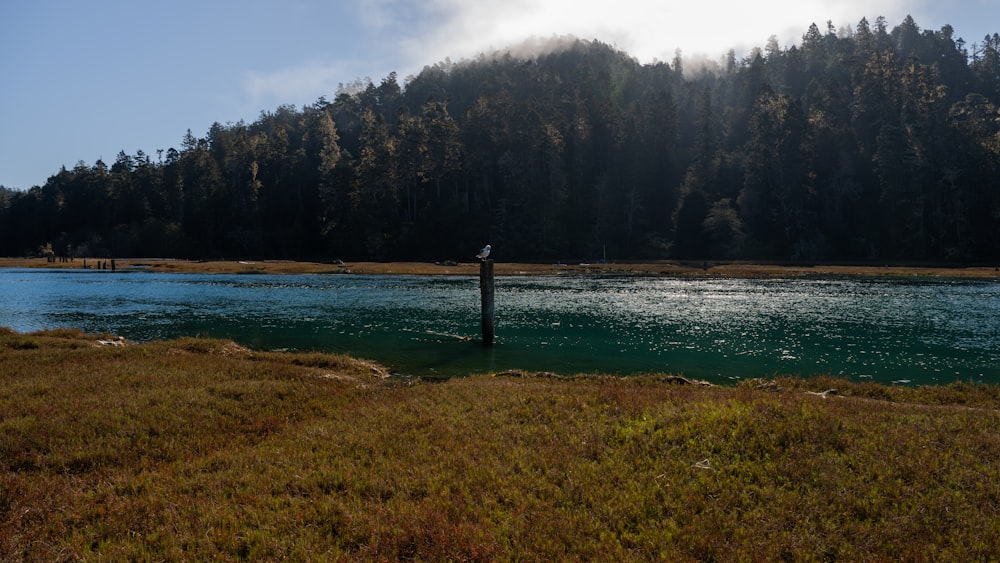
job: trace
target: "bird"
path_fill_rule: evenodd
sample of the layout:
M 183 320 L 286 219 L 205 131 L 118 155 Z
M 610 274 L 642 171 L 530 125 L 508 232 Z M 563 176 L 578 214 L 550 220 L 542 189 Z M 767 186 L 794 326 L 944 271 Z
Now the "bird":
M 491 251 L 491 245 L 487 244 L 477 255 L 476 253 L 476 258 L 479 258 L 480 260 L 484 260 L 490 255 Z

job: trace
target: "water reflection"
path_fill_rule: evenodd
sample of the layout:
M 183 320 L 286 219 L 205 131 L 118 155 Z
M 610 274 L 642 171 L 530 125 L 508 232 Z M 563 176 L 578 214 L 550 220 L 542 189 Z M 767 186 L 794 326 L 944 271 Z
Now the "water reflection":
M 518 368 L 568 373 L 600 371 L 626 374 L 653 371 L 680 373 L 717 381 L 779 373 L 836 374 L 888 382 L 905 379 L 920 383 L 950 382 L 956 379 L 1000 382 L 1000 284 L 986 281 L 793 280 L 543 277 L 499 277 L 496 298 L 496 347 L 487 350 L 473 341 L 479 337 L 478 279 L 471 277 L 284 275 L 221 275 L 25 270 L 0 270 L 0 324 L 24 331 L 67 326 L 143 340 L 199 335 L 230 338 L 255 348 L 334 351 L 376 359 L 404 373 L 450 375 Z

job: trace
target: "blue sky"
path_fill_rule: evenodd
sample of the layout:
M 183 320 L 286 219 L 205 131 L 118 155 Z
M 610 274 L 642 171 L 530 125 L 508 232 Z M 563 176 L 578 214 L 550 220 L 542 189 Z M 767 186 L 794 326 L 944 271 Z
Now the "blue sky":
M 784 47 L 798 42 L 810 23 L 853 28 L 863 16 L 873 23 L 882 14 L 893 27 L 910 13 L 922 29 L 936 30 L 947 23 L 970 44 L 1000 30 L 1000 0 L 774 0 L 770 2 L 613 0 L 249 0 L 0 0 L 0 186 L 25 189 L 42 184 L 63 165 L 71 169 L 79 160 L 90 166 L 99 158 L 111 165 L 120 149 L 131 155 L 142 149 L 155 160 L 158 149 L 178 148 L 187 129 L 202 137 L 213 122 L 251 121 L 282 104 L 307 105 L 324 95 L 332 99 L 339 84 L 370 76 L 376 83 L 393 70 L 401 79 L 448 57 L 455 61 L 533 38 L 569 34 L 612 44 L 644 61 L 671 60 L 679 47 L 686 56 L 702 56 L 715 60 L 731 47 L 743 55 L 775 34 Z

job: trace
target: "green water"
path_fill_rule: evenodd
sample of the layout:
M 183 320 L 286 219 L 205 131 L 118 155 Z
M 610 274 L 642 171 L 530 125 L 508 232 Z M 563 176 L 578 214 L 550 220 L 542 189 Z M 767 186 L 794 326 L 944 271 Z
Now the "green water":
M 1000 383 L 1000 284 L 994 281 L 845 279 L 825 280 L 783 280 L 549 277 L 499 277 L 496 292 L 496 344 L 491 349 L 465 339 L 479 339 L 479 295 L 477 277 L 313 275 L 215 275 L 0 269 L 0 325 L 24 331 L 65 326 L 118 334 L 137 341 L 195 335 L 229 338 L 253 348 L 343 352 L 376 360 L 403 374 L 448 376 L 517 368 L 560 373 L 597 372 L 615 373 L 670 372 L 721 382 L 780 373 L 831 374 L 878 381 L 929 384 L 966 380 Z

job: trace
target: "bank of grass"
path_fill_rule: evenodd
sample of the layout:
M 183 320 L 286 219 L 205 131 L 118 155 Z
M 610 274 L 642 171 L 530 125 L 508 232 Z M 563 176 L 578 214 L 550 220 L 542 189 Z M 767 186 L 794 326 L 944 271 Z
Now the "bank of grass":
M 743 560 L 997 560 L 1000 552 L 1000 394 L 995 386 L 963 384 L 931 388 L 889 387 L 830 379 L 752 381 L 733 387 L 678 386 L 661 377 L 469 377 L 431 384 L 386 377 L 378 366 L 343 356 L 252 352 L 228 341 L 193 339 L 120 346 L 117 339 L 65 330 L 26 334 L 0 329 L 0 560 L 413 560 L 616 560 L 724 561 Z
M 996 279 L 1000 278 L 1000 269 L 992 266 L 948 267 L 921 265 L 853 265 L 823 264 L 811 265 L 750 263 L 746 262 L 658 261 L 599 263 L 528 263 L 506 262 L 501 260 L 494 265 L 497 276 L 526 275 L 586 275 L 745 278 L 852 277 Z M 283 260 L 243 261 L 225 260 L 199 261 L 156 258 L 121 258 L 116 260 L 116 272 L 142 271 L 189 273 L 260 274 L 345 274 L 368 275 L 394 274 L 409 275 L 479 275 L 478 261 L 472 259 L 462 262 L 449 261 L 429 262 L 316 262 Z M 85 261 L 81 258 L 70 262 L 49 262 L 43 258 L 0 258 L 0 268 L 82 269 Z M 91 258 L 85 262 L 92 269 L 101 261 L 109 268 L 107 259 L 98 260 Z

